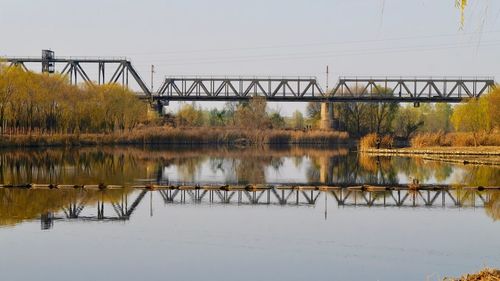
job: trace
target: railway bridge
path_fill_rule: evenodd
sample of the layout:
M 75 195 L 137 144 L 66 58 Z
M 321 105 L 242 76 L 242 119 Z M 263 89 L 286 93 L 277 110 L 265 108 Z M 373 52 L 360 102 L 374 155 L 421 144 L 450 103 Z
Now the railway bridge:
M 157 91 L 147 87 L 145 82 L 133 66 L 130 60 L 123 58 L 56 57 L 53 51 L 43 49 L 41 57 L 1 57 L 0 61 L 5 61 L 9 67 L 18 66 L 27 71 L 38 67 L 42 72 L 51 73 L 59 73 L 67 77 L 72 84 L 85 83 L 92 85 L 96 84 L 117 83 L 130 88 L 133 83 L 139 97 L 150 100 L 160 110 L 172 101 L 243 101 L 248 100 L 256 96 L 260 96 L 271 102 L 322 102 L 322 127 L 329 127 L 333 118 L 333 110 L 332 103 L 339 102 L 375 102 L 413 103 L 417 106 L 421 103 L 458 103 L 468 99 L 479 97 L 495 87 L 494 77 L 340 77 L 334 87 L 326 90 L 321 87 L 315 77 L 247 77 L 225 76 L 218 77 L 210 76 L 167 76 Z
M 363 190 L 353 187 L 325 187 L 321 189 L 312 187 L 274 186 L 263 189 L 249 190 L 244 188 L 228 189 L 197 189 L 184 187 L 180 189 L 137 190 L 133 192 L 122 190 L 122 198 L 117 200 L 108 197 L 106 190 L 101 190 L 101 199 L 96 203 L 90 203 L 86 201 L 84 196 L 76 197 L 74 202 L 64 207 L 58 212 L 45 212 L 40 216 L 41 228 L 45 230 L 54 227 L 54 221 L 63 221 L 108 222 L 108 223 L 129 221 L 141 203 L 148 199 L 150 208 L 150 215 L 153 216 L 152 203 L 154 194 L 167 206 L 184 205 L 195 205 L 255 206 L 264 206 L 299 207 L 318 206 L 324 201 L 326 217 L 327 204 L 334 208 L 357 208 L 361 207 L 374 208 L 434 208 L 438 207 L 452 209 L 483 209 L 493 201 L 495 190 L 481 191 L 474 189 L 461 189 L 455 190 L 444 187 L 434 187 L 423 190 L 411 190 L 400 186 L 390 190 L 380 189 L 380 185 L 375 191 Z M 73 190 L 74 195 L 81 195 L 83 191 Z

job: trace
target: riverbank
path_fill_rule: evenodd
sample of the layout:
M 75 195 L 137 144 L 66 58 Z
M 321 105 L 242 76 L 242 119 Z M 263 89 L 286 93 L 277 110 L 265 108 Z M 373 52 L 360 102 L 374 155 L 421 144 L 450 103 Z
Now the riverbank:
M 471 274 L 462 275 L 464 276 L 457 278 L 445 278 L 444 281 L 481 281 L 479 280 L 486 281 L 495 281 L 500 280 L 500 270 L 498 269 L 486 268 L 477 273 Z
M 437 147 L 434 146 L 430 147 L 414 148 L 415 147 L 383 149 L 369 148 L 361 149 L 362 152 L 390 156 L 394 155 L 395 156 L 402 155 L 406 156 L 410 155 L 460 155 L 491 156 L 500 156 L 500 146 L 493 146 L 471 147 Z
M 347 133 L 343 132 L 313 131 L 287 130 L 245 130 L 233 128 L 183 128 L 161 127 L 148 127 L 129 131 L 106 134 L 56 134 L 18 135 L 5 135 L 0 140 L 0 147 L 62 147 L 108 145 L 230 145 L 240 146 L 261 145 L 287 145 L 310 146 L 321 146 L 328 147 L 336 145 L 349 143 L 349 137 Z
M 500 146 L 490 146 L 486 147 L 436 147 L 414 148 L 373 149 L 375 148 L 363 149 L 360 151 L 370 155 L 379 156 L 404 156 L 419 157 L 425 160 L 467 165 L 489 165 L 500 166 Z

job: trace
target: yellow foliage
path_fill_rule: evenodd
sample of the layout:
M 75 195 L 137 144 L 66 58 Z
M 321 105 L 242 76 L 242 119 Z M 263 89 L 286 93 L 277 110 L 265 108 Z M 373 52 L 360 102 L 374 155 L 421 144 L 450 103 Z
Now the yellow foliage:
M 139 100 L 132 92 L 118 85 L 90 86 L 79 87 L 70 85 L 66 77 L 58 75 L 38 74 L 31 72 L 27 72 L 18 67 L 6 67 L 0 64 L 0 134 L 65 133 L 96 132 L 108 132 L 133 128 L 138 124 L 147 120 L 147 105 Z
M 27 220 L 32 220 L 38 218 L 42 215 L 49 212 L 60 212 L 75 202 L 86 202 L 87 206 L 95 205 L 98 201 L 103 199 L 108 202 L 120 202 L 124 192 L 128 193 L 132 190 L 114 190 L 106 191 L 104 197 L 102 192 L 98 191 L 57 190 L 12 190 L 2 189 L 0 192 L 0 226 L 13 225 L 20 223 Z
M 463 28 L 465 20 L 465 9 L 468 3 L 468 0 L 455 0 L 455 4 L 457 8 L 459 8 L 461 13 L 460 20 L 460 24 L 461 28 Z
M 393 148 L 394 144 L 394 138 L 391 136 L 387 135 L 383 136 L 374 133 L 364 136 L 360 141 L 360 149 L 365 150 L 363 149 L 378 148 Z
M 465 103 L 458 105 L 455 109 L 451 118 L 452 123 L 456 131 L 461 132 L 468 132 L 473 136 L 475 144 L 478 145 L 478 138 L 484 135 L 490 134 L 495 129 L 499 129 L 500 125 L 500 91 L 498 88 L 478 99 L 472 99 Z
M 266 112 L 267 108 L 267 103 L 264 97 L 255 96 L 246 104 L 239 105 L 235 113 L 236 123 L 240 128 L 251 129 L 265 129 L 270 127 L 270 120 Z
M 179 126 L 191 126 L 198 127 L 203 125 L 203 113 L 201 110 L 197 110 L 193 105 L 186 104 L 181 107 L 177 114 L 177 122 Z
M 493 91 L 486 95 L 484 98 L 487 102 L 488 106 L 488 113 L 490 121 L 489 121 L 492 127 L 498 129 L 500 129 L 500 87 L 496 87 Z

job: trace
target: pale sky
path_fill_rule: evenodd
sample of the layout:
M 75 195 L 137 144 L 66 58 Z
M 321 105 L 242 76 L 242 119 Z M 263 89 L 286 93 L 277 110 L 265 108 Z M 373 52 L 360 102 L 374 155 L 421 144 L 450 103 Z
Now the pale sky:
M 460 31 L 460 13 L 453 0 L 256 0 L 249 1 L 219 0 L 203 1 L 199 0 L 165 1 L 89 0 L 81 1 L 59 0 L 0 0 L 0 20 L 1 32 L 0 55 L 15 56 L 40 56 L 41 49 L 49 48 L 55 51 L 57 56 L 127 56 L 149 85 L 149 71 L 151 63 L 156 66 L 155 87 L 167 75 L 211 75 L 316 76 L 324 86 L 326 65 L 330 66 L 330 86 L 339 75 L 386 76 L 494 76 L 500 80 L 500 0 L 470 0 L 464 29 Z M 304 104 L 283 103 L 271 105 L 285 114 L 304 108 Z

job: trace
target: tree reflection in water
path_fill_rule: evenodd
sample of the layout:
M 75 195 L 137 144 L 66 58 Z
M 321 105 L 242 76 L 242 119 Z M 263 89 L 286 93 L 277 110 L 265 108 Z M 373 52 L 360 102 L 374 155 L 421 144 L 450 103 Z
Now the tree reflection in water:
M 0 226 L 5 226 L 14 225 L 27 220 L 39 219 L 44 214 L 61 212 L 65 208 L 67 208 L 72 205 L 80 205 L 89 207 L 94 206 L 99 202 L 114 203 L 120 202 L 124 196 L 134 191 L 130 189 L 118 190 L 108 190 L 105 192 L 94 190 L 32 190 L 10 189 L 0 189 Z
M 445 183 L 455 185 L 488 186 L 495 186 L 500 185 L 500 168 L 492 166 L 461 165 L 432 161 L 427 161 L 418 157 L 414 158 L 410 157 L 382 157 L 363 154 L 359 154 L 359 164 L 368 175 L 364 174 L 367 178 L 363 178 L 366 181 L 371 178 L 375 179 L 378 183 L 388 183 L 401 182 L 403 176 L 410 181 L 414 179 L 422 183 Z
M 213 174 L 220 174 L 226 183 L 252 184 L 267 183 L 269 171 L 273 171 L 285 182 L 296 175 L 289 173 L 303 173 L 306 182 L 296 184 L 406 184 L 413 178 L 422 183 L 441 183 L 489 186 L 500 185 L 500 168 L 484 166 L 468 166 L 426 161 L 419 158 L 397 157 L 374 157 L 351 152 L 347 149 L 308 149 L 293 147 L 279 149 L 259 148 L 242 149 L 178 148 L 139 148 L 129 147 L 123 148 L 101 147 L 99 148 L 23 150 L 10 150 L 0 152 L 0 182 L 18 184 L 22 183 L 89 184 L 108 184 L 129 185 L 145 182 L 161 183 L 170 181 L 170 175 L 164 173 L 165 168 L 173 168 L 178 179 L 188 182 L 207 181 L 213 179 Z M 13 225 L 23 221 L 38 218 L 47 214 L 59 212 L 76 201 L 84 202 L 88 205 L 94 205 L 98 202 L 112 202 L 129 193 L 129 190 L 106 192 L 105 199 L 98 191 L 40 190 L 14 190 L 0 189 L 0 225 Z M 495 220 L 500 220 L 500 194 L 488 194 L 484 200 L 487 214 Z M 476 193 L 459 191 L 450 191 L 455 198 L 460 198 L 460 206 L 473 206 L 478 199 Z M 389 194 L 373 193 L 371 198 L 375 202 L 388 198 Z M 364 198 L 362 193 L 352 195 L 361 202 Z
M 500 220 L 500 191 L 481 191 L 461 189 L 448 191 L 436 190 L 400 190 L 368 192 L 359 190 L 339 189 L 333 191 L 278 189 L 251 191 L 240 190 L 236 191 L 212 190 L 177 190 L 161 189 L 156 191 L 124 189 L 114 190 L 42 190 L 0 189 L 0 226 L 12 226 L 26 221 L 40 219 L 43 229 L 51 229 L 55 220 L 78 221 L 102 221 L 109 222 L 128 221 L 133 215 L 137 207 L 150 208 L 153 201 L 153 194 L 158 198 L 163 199 L 164 205 L 191 204 L 197 205 L 202 204 L 247 205 L 264 206 L 275 205 L 296 207 L 305 205 L 314 206 L 327 201 L 339 207 L 400 208 L 437 208 L 468 209 L 485 208 L 485 213 L 495 221 Z
M 489 201 L 488 202 L 485 206 L 486 210 L 486 213 L 495 221 L 496 221 L 500 220 L 500 192 L 495 192 L 497 193 L 492 194 Z
M 101 147 L 99 148 L 24 150 L 11 150 L 0 152 L 0 183 L 11 183 L 106 184 L 118 184 L 122 185 L 133 184 L 139 181 L 168 182 L 173 179 L 185 182 L 210 181 L 217 174 L 222 176 L 217 178 L 228 183 L 254 184 L 267 183 L 268 171 L 273 171 L 285 181 L 291 176 L 287 173 L 300 171 L 302 177 L 309 183 L 333 184 L 342 183 L 353 184 L 384 184 L 407 183 L 415 179 L 422 183 L 438 183 L 484 185 L 500 185 L 500 169 L 494 167 L 478 166 L 463 166 L 424 160 L 420 158 L 398 157 L 379 157 L 349 152 L 347 148 L 333 149 L 310 149 L 291 147 L 277 149 L 263 148 L 248 148 L 244 149 L 230 148 L 164 148 L 160 147 L 146 148 L 127 147 L 123 148 Z M 174 174 L 165 174 L 165 168 L 169 168 Z

